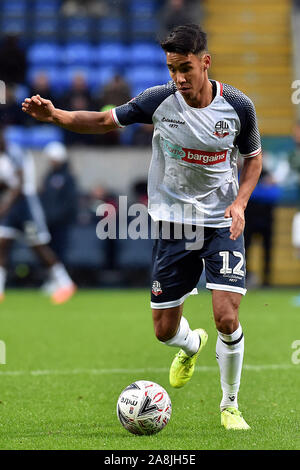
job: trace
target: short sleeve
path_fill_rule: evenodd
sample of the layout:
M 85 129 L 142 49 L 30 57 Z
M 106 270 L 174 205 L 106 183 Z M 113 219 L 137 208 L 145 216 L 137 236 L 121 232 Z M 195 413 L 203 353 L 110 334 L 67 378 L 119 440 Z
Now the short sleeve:
M 176 93 L 176 85 L 171 81 L 166 84 L 149 88 L 127 103 L 111 110 L 113 118 L 118 127 L 124 127 L 131 124 L 138 123 L 142 123 L 151 124 L 153 114 L 160 104 L 172 94 Z
M 242 157 L 253 157 L 257 155 L 261 152 L 261 140 L 258 126 L 256 113 L 254 105 L 250 98 L 240 91 L 229 85 L 223 85 L 223 96 L 232 106 L 235 110 L 240 120 L 240 131 L 236 139 L 235 143 Z

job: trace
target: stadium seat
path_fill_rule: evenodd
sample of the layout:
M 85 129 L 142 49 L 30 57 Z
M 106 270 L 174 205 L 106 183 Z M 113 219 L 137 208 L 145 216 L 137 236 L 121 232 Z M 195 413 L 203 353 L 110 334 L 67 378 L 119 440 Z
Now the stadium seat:
M 96 228 L 94 224 L 90 225 L 74 225 L 71 229 L 69 235 L 68 247 L 66 251 L 65 260 L 66 265 L 72 267 L 81 267 L 100 268 L 105 267 L 107 259 L 106 258 L 106 254 L 107 240 L 99 240 L 96 235 Z
M 156 19 L 152 17 L 150 18 L 144 18 L 137 20 L 135 18 L 131 18 L 129 27 L 130 33 L 131 31 L 132 38 L 141 38 L 147 40 L 155 40 L 157 34 L 158 28 L 158 24 Z
M 63 142 L 64 139 L 63 130 L 57 127 L 47 124 L 39 124 L 32 127 L 28 128 L 26 138 L 26 146 L 30 148 L 41 149 L 45 147 L 49 142 L 56 141 Z
M 7 16 L 11 15 L 12 16 L 23 16 L 26 12 L 27 7 L 28 5 L 26 0 L 5 0 L 1 2 L 2 4 L 1 6 L 2 14 Z
M 27 130 L 28 129 L 23 126 L 19 125 L 12 125 L 6 127 L 4 133 L 5 138 L 6 142 L 10 143 L 14 143 L 19 145 L 23 147 L 24 146 L 26 145 L 27 139 L 28 133 L 27 135 Z
M 67 65 L 91 65 L 95 58 L 95 49 L 90 43 L 86 42 L 73 42 L 65 45 L 62 49 L 62 62 Z
M 155 43 L 151 42 L 142 43 L 140 42 L 133 42 L 129 48 L 129 53 L 128 57 L 131 64 L 134 65 L 142 64 L 156 65 L 165 64 L 165 55 L 163 51 L 159 45 Z
M 32 32 L 33 36 L 37 41 L 41 38 L 48 37 L 55 38 L 59 32 L 59 21 L 57 17 L 52 17 L 50 18 L 35 18 L 33 22 L 32 23 Z
M 61 59 L 62 53 L 61 47 L 57 44 L 52 42 L 50 43 L 44 43 L 38 42 L 33 44 L 28 48 L 27 53 L 27 58 L 29 63 L 33 65 L 37 65 L 38 66 L 42 64 L 53 65 L 58 65 Z
M 23 17 L 5 17 L 3 14 L 1 24 L 1 33 L 4 34 L 9 34 L 22 35 L 26 32 L 27 28 L 27 23 L 25 18 Z
M 82 16 L 73 16 L 63 20 L 62 25 L 61 31 L 66 38 L 70 39 L 74 39 L 79 38 L 86 39 L 90 34 L 92 27 L 93 22 L 90 17 Z
M 32 7 L 35 14 L 35 15 L 40 16 L 55 16 L 58 14 L 61 4 L 61 0 L 34 0 L 36 1 L 32 2 L 31 9 Z
M 140 86 L 144 88 L 144 89 L 153 86 L 161 84 L 167 81 L 163 79 L 162 75 L 163 75 L 161 67 L 153 67 L 144 65 L 146 66 L 140 66 L 127 68 L 125 72 L 125 77 L 130 84 L 134 87 L 138 87 Z
M 95 32 L 97 32 L 101 39 L 105 40 L 106 39 L 110 39 L 121 40 L 125 39 L 127 32 L 126 23 L 123 18 L 117 17 L 110 17 L 104 18 L 99 20 L 95 28 Z
M 130 52 L 127 47 L 123 43 L 115 42 L 110 42 L 108 43 L 102 43 L 97 47 L 95 49 L 95 58 L 98 64 L 101 65 L 108 66 L 106 65 L 112 66 L 111 65 L 123 67 L 123 66 L 127 65 L 129 58 Z
M 158 2 L 155 0 L 129 0 L 129 4 L 128 8 L 129 8 L 130 15 L 142 17 L 149 17 L 154 15 L 156 11 L 158 6 Z

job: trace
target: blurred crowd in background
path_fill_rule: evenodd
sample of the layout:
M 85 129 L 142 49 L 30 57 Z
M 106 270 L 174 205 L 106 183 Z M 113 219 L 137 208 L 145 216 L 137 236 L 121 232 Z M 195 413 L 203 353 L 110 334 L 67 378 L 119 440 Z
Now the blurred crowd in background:
M 83 192 L 72 172 L 72 147 L 83 146 L 102 148 L 121 146 L 151 148 L 153 125 L 135 125 L 100 136 L 76 134 L 39 123 L 20 111 L 20 104 L 25 97 L 38 94 L 53 101 L 56 107 L 71 110 L 104 110 L 127 102 L 147 87 L 167 82 L 169 78 L 164 56 L 157 42 L 176 25 L 190 23 L 205 23 L 205 6 L 209 0 L 141 0 L 88 0 L 84 2 L 73 0 L 2 0 L 0 6 L 0 79 L 6 84 L 6 104 L 0 104 L 0 127 L 7 141 L 35 151 L 40 151 L 49 158 L 48 172 L 40 187 L 40 194 L 52 238 L 52 246 L 69 268 L 75 271 L 74 278 L 80 284 L 99 284 L 99 266 L 106 271 L 104 284 L 125 282 L 142 283 L 148 278 L 147 266 L 152 251 L 141 242 L 140 251 L 122 241 L 100 243 L 94 236 L 96 223 L 95 208 L 100 202 L 110 202 L 117 208 L 119 195 L 100 185 Z M 261 284 L 270 285 L 274 209 L 281 204 L 297 207 L 300 199 L 300 124 L 296 121 L 291 135 L 285 136 L 284 143 L 272 153 L 272 144 L 265 153 L 264 171 L 248 205 L 245 244 L 249 247 L 255 235 L 260 234 L 264 253 Z M 22 264 L 34 265 L 34 261 L 21 245 L 14 255 L 20 282 L 26 281 L 27 270 L 19 269 Z M 142 201 L 147 204 L 146 180 L 137 180 L 127 191 L 133 201 Z M 294 0 L 294 10 L 299 15 L 300 3 Z M 80 253 L 83 239 L 89 252 Z M 48 146 L 53 141 L 58 145 L 55 152 Z M 15 270 L 11 275 L 11 282 L 17 283 Z M 127 271 L 127 276 L 120 278 L 120 270 Z M 144 277 L 139 273 L 144 270 Z M 33 282 L 29 275 L 28 282 Z

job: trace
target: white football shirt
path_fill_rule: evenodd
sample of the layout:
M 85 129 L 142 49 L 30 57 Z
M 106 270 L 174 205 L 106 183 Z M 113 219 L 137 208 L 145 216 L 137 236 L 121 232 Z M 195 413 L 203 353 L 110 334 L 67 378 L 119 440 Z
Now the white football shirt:
M 162 220 L 213 227 L 225 227 L 231 225 L 231 219 L 224 219 L 224 211 L 236 198 L 238 190 L 237 154 L 245 158 L 257 156 L 261 150 L 261 145 L 254 105 L 246 95 L 232 86 L 211 80 L 214 90 L 214 99 L 206 108 L 194 108 L 188 105 L 172 80 L 165 85 L 149 88 L 129 102 L 112 110 L 112 116 L 118 126 L 122 127 L 134 123 L 154 123 L 152 147 L 152 157 L 148 178 L 149 214 L 155 221 Z

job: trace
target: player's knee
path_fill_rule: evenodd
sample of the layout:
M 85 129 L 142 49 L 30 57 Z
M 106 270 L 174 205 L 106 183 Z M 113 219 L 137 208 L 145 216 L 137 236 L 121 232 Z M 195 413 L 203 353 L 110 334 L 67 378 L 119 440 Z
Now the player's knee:
M 231 314 L 226 314 L 215 319 L 216 326 L 217 330 L 225 334 L 229 334 L 233 333 L 236 329 L 238 325 L 238 321 L 236 316 Z

